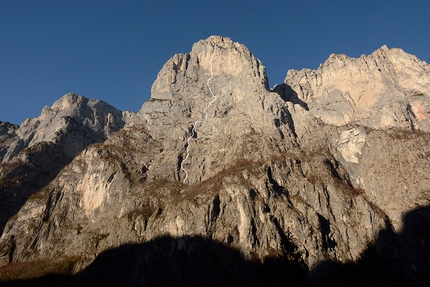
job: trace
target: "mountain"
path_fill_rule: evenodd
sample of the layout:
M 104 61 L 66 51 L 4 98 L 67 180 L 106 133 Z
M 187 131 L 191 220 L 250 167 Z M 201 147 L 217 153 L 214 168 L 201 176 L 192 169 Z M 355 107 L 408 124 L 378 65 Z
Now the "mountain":
M 20 127 L 9 127 L 1 136 L 9 139 L 0 169 L 2 202 L 13 201 L 17 213 L 1 213 L 5 226 L 0 240 L 4 255 L 0 261 L 7 269 L 19 262 L 33 262 L 33 267 L 42 262 L 66 262 L 76 276 L 62 278 L 71 284 L 101 282 L 117 285 L 231 285 L 280 286 L 286 283 L 335 286 L 341 276 L 332 275 L 341 270 L 351 278 L 377 275 L 365 270 L 381 270 L 380 278 L 398 276 L 404 282 L 429 282 L 430 256 L 427 240 L 430 236 L 425 228 L 410 228 L 428 223 L 430 149 L 429 143 L 430 66 L 399 49 L 380 48 L 371 55 L 355 59 L 342 55 L 333 55 L 316 70 L 289 71 L 284 83 L 270 89 L 264 67 L 245 46 L 226 38 L 212 36 L 193 45 L 190 54 L 176 54 L 164 65 L 152 87 L 151 97 L 136 114 L 121 112 L 101 102 L 67 94 L 50 108 L 45 108 L 38 120 L 28 120 Z M 52 172 L 42 181 L 37 181 L 48 171 Z M 22 195 L 27 200 L 11 200 Z
M 5 123 L 1 123 L 0 146 L 0 159 L 3 163 L 0 166 L 0 227 L 2 231 L 7 221 L 12 215 L 16 214 L 27 199 L 49 183 L 68 163 L 88 145 L 99 142 L 104 142 L 111 133 L 119 130 L 125 125 L 125 121 L 130 117 L 131 113 L 127 112 L 123 113 L 115 108 L 99 100 L 89 99 L 73 94 L 67 94 L 50 107 L 46 106 L 38 118 L 28 119 L 20 126 Z
M 430 84 L 427 80 L 430 70 L 430 66 L 416 57 L 396 48 L 388 49 L 386 45 L 368 56 L 363 55 L 358 59 L 350 58 L 345 55 L 332 55 L 316 70 L 304 69 L 300 71 L 290 70 L 281 88 L 285 86 L 285 96 L 287 100 L 304 102 L 312 114 L 326 123 L 339 126 L 353 123 L 377 129 L 385 129 L 394 127 L 428 131 L 430 118 L 428 101 L 424 95 L 428 95 L 430 91 Z

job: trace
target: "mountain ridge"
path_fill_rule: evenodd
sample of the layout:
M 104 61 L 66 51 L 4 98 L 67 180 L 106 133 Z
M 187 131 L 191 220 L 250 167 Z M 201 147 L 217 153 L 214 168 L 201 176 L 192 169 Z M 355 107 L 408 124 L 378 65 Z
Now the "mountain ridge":
M 18 203 L 19 213 L 2 216 L 6 220 L 0 242 L 5 247 L 14 238 L 13 262 L 54 258 L 65 255 L 78 257 L 74 272 L 83 271 L 104 251 L 131 243 L 147 242 L 167 235 L 173 238 L 196 236 L 239 250 L 244 258 L 262 261 L 276 253 L 281 258 L 291 256 L 310 271 L 324 261 L 348 262 L 358 260 L 368 245 L 374 243 L 382 230 L 401 231 L 403 227 L 403 216 L 418 206 L 426 206 L 430 198 L 427 188 L 430 179 L 426 172 L 430 164 L 430 151 L 426 144 L 430 138 L 426 107 L 430 103 L 428 86 L 422 78 L 430 76 L 428 65 L 401 51 L 383 47 L 370 55 L 351 60 L 343 56 L 331 56 L 320 69 L 288 72 L 285 82 L 270 90 L 263 64 L 252 55 L 246 47 L 227 38 L 212 36 L 193 45 L 191 53 L 174 55 L 162 68 L 153 86 L 151 97 L 134 116 L 112 109 L 109 114 L 101 109 L 102 119 L 97 121 L 93 111 L 87 121 L 81 119 L 73 130 L 79 135 L 86 123 L 104 136 L 103 140 L 98 137 L 86 145 L 44 182 L 31 189 L 31 195 Z M 33 179 L 50 168 L 57 161 L 37 146 L 48 144 L 40 142 L 26 148 L 0 166 L 0 189 L 5 198 L 22 190 L 26 172 L 23 167 L 43 163 L 47 168 L 38 168 Z M 213 45 L 218 46 L 213 58 L 213 76 L 211 88 L 218 99 L 208 111 L 208 121 L 196 126 L 196 135 L 192 139 L 190 157 L 185 166 L 189 174 L 189 185 L 181 182 L 185 175 L 180 169 L 193 123 L 203 117 L 202 112 L 210 98 L 207 82 Z M 362 84 L 358 94 L 375 86 L 375 100 L 359 107 L 353 84 L 344 80 L 344 75 Z M 60 150 L 56 158 L 64 158 L 64 142 L 54 140 L 47 146 Z M 178 240 L 171 251 L 200 247 Z M 416 83 L 405 84 L 405 74 L 413 79 L 416 71 L 422 72 L 421 79 Z M 144 274 L 131 283 L 150 282 L 151 274 Z M 45 117 L 62 105 L 60 101 L 42 113 Z M 379 57 L 371 72 L 364 62 Z M 129 260 L 138 269 L 146 265 L 134 257 Z M 412 270 L 400 269 L 408 276 L 418 276 Z M 363 73 L 348 74 L 344 72 L 363 68 Z M 334 63 L 340 64 L 341 73 L 333 68 Z M 2 265 L 9 263 L 5 256 L 0 259 Z M 74 94 L 64 99 L 82 99 Z M 395 64 L 392 58 L 399 59 L 401 66 Z M 294 245 L 294 255 L 288 247 Z M 269 276 L 266 269 L 261 276 Z M 372 74 L 379 76 L 369 81 Z M 387 240 L 387 246 L 396 244 Z

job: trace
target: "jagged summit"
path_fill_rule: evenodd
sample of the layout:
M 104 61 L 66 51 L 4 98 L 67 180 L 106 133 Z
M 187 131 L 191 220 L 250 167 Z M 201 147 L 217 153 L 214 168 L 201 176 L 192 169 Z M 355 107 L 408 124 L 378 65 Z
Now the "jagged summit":
M 359 58 L 351 58 L 345 55 L 332 55 L 316 70 L 304 69 L 300 71 L 289 70 L 284 83 L 292 89 L 286 89 L 286 99 L 293 99 L 297 98 L 306 103 L 311 113 L 328 124 L 343 125 L 350 123 L 359 123 L 374 128 L 384 128 L 397 127 L 430 131 L 430 115 L 426 112 L 430 110 L 428 97 L 430 96 L 430 84 L 427 80 L 430 76 L 430 66 L 413 55 L 407 54 L 403 50 L 396 48 L 389 49 L 385 45 L 368 56 L 363 55 Z
M 52 107 L 45 106 L 42 111 L 39 117 L 26 119 L 16 131 L 16 136 L 14 141 L 7 144 L 7 151 L 2 158 L 3 163 L 9 161 L 21 151 L 38 143 L 43 142 L 58 142 L 61 138 L 68 137 L 69 147 L 66 151 L 69 157 L 73 157 L 87 145 L 91 143 L 104 141 L 111 133 L 123 127 L 125 123 L 122 112 L 102 101 L 94 99 L 88 99 L 82 96 L 74 94 L 66 94 L 52 105 Z
M 291 116 L 284 102 L 277 93 L 270 92 L 267 85 L 267 78 L 263 64 L 251 54 L 246 47 L 227 38 L 212 36 L 193 45 L 192 51 L 188 54 L 176 54 L 163 67 L 153 85 L 151 99 L 144 104 L 134 120 L 143 124 L 148 130 L 153 138 L 163 138 L 164 150 L 173 150 L 172 158 L 164 158 L 164 160 L 180 162 L 186 156 L 187 140 L 195 122 L 205 118 L 204 110 L 213 98 L 209 91 L 207 80 L 211 77 L 210 64 L 212 64 L 213 77 L 210 82 L 210 87 L 217 100 L 207 109 L 208 117 L 206 122 L 198 124 L 195 129 L 196 133 L 190 144 L 191 153 L 185 168 L 196 168 L 189 177 L 190 183 L 197 183 L 215 174 L 229 165 L 227 161 L 245 157 L 261 157 L 260 151 L 249 149 L 245 152 L 241 138 L 249 140 L 255 136 L 255 141 L 276 141 L 272 138 L 280 139 L 289 137 L 293 146 L 295 141 L 291 127 Z M 161 174 L 175 174 L 176 179 L 184 178 L 185 174 L 174 165 L 170 171 L 164 170 Z
M 241 84 L 241 81 L 246 81 L 250 84 L 255 83 L 262 85 L 267 88 L 267 78 L 264 67 L 259 60 L 254 57 L 244 45 L 234 42 L 229 38 L 225 38 L 218 36 L 212 36 L 194 44 L 190 53 L 186 54 L 176 54 L 165 64 L 159 73 L 152 87 L 151 99 L 173 99 L 184 100 L 196 93 L 199 93 L 198 89 L 204 89 L 204 85 L 200 86 L 193 83 L 199 80 L 203 85 L 210 74 L 210 59 L 215 45 L 218 48 L 217 53 L 212 62 L 213 68 L 214 76 L 220 78 L 219 82 L 230 81 Z M 178 84 L 185 85 L 189 83 L 195 87 L 195 91 L 189 90 L 192 87 L 187 87 L 185 91 L 179 89 Z M 184 98 L 184 95 L 189 96 Z
M 74 272 L 82 271 L 75 279 L 134 286 L 163 282 L 162 262 L 175 262 L 171 271 L 179 285 L 190 286 L 189 275 L 202 270 L 212 270 L 210 284 L 228 281 L 247 286 L 248 278 L 271 286 L 306 281 L 318 286 L 318 270 L 325 275 L 325 263 L 333 268 L 342 263 L 358 262 L 358 270 L 373 270 L 382 274 L 399 274 L 408 282 L 420 282 L 430 274 L 429 229 L 410 232 L 410 214 L 417 206 L 421 207 L 414 226 L 428 226 L 430 146 L 428 111 L 430 78 L 428 65 L 398 49 L 381 48 L 370 55 L 355 59 L 342 55 L 333 55 L 316 70 L 289 71 L 283 84 L 269 91 L 264 66 L 244 46 L 226 38 L 212 36 L 193 45 L 190 53 L 174 55 L 162 68 L 152 88 L 152 95 L 136 115 L 123 113 L 104 103 L 70 94 L 44 109 L 40 117 L 26 121 L 19 129 L 8 127 L 9 140 L 23 145 L 21 150 L 0 165 L 0 213 L 3 232 L 0 238 L 0 264 L 38 261 L 72 263 Z M 182 164 L 190 176 L 185 184 Z M 418 248 L 412 248 L 416 242 L 425 242 Z

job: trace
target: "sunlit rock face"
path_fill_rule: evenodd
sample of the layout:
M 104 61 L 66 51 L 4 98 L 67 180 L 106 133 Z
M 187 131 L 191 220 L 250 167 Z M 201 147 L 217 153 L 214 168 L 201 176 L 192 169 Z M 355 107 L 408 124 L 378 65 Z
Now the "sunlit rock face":
M 74 94 L 66 94 L 52 105 L 52 107 L 46 106 L 44 107 L 40 116 L 36 118 L 29 118 L 23 122 L 21 126 L 15 131 L 16 136 L 14 141 L 8 143 L 7 151 L 2 158 L 2 162 L 8 162 L 21 151 L 38 143 L 45 142 L 51 142 L 55 143 L 61 140 L 67 145 L 66 156 L 73 157 L 86 146 L 91 143 L 104 141 L 111 133 L 118 130 L 123 127 L 125 123 L 122 112 L 104 102 L 94 99 L 88 99 L 82 96 Z
M 306 103 L 311 113 L 326 123 L 338 126 L 353 123 L 380 129 L 395 127 L 424 130 L 429 131 L 430 116 L 428 112 L 430 108 L 428 98 L 430 94 L 430 84 L 427 80 L 430 76 L 430 66 L 416 57 L 396 48 L 390 49 L 384 46 L 368 56 L 364 55 L 359 58 L 351 58 L 344 55 L 332 55 L 316 70 L 305 69 L 300 71 L 290 70 L 285 78 L 285 84 L 291 87 L 288 97 L 296 97 Z
M 430 198 L 428 169 L 430 165 L 429 126 L 429 66 L 399 49 L 381 48 L 369 56 L 354 59 L 334 54 L 317 70 L 289 71 L 285 83 L 269 89 L 264 67 L 245 46 L 226 38 L 212 36 L 193 45 L 191 53 L 174 55 L 163 67 L 153 85 L 151 97 L 136 115 L 121 112 L 96 101 L 73 95 L 66 95 L 50 108 L 45 108 L 38 120 L 28 120 L 18 129 L 8 129 L 9 138 L 27 139 L 21 150 L 6 164 L 27 158 L 39 163 L 52 145 L 63 148 L 73 146 L 69 140 L 58 140 L 57 130 L 81 142 L 82 129 L 92 131 L 94 142 L 74 152 L 73 159 L 62 165 L 51 181 L 39 185 L 38 191 L 27 200 L 16 214 L 10 214 L 0 240 L 4 246 L 14 237 L 13 262 L 55 258 L 62 256 L 78 258 L 74 270 L 90 273 L 91 268 L 102 268 L 109 278 L 119 270 L 117 265 L 103 265 L 102 258 L 123 263 L 123 251 L 135 269 L 151 270 L 149 260 L 167 244 L 173 258 L 202 254 L 212 254 L 215 261 L 208 263 L 212 268 L 220 268 L 218 263 L 228 257 L 239 266 L 246 266 L 266 278 L 273 268 L 266 267 L 279 262 L 281 274 L 304 274 L 324 261 L 353 262 L 371 244 L 379 241 L 381 231 L 400 232 L 405 229 L 403 216 L 418 206 L 425 206 Z M 1 189 L 19 193 L 24 181 L 10 181 L 10 171 L 2 173 Z M 157 272 L 134 272 L 127 284 L 149 283 Z M 68 116 L 75 120 L 76 134 L 65 126 Z M 8 263 L 8 256 L 0 258 L 2 264 Z M 227 256 L 221 260 L 217 252 Z M 231 274 L 220 269 L 220 274 Z M 15 168 L 16 175 L 23 175 Z

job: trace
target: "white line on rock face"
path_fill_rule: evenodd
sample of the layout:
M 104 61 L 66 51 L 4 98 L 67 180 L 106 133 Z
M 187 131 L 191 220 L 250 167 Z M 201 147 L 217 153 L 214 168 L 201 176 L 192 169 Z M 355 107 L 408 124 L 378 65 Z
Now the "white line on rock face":
M 211 106 L 211 104 L 217 100 L 217 98 L 212 91 L 210 84 L 210 82 L 214 76 L 212 68 L 212 61 L 216 51 L 216 46 L 214 42 L 210 39 L 211 43 L 214 48 L 212 55 L 210 59 L 210 69 L 211 75 L 206 84 L 213 99 L 211 100 L 203 111 L 205 115 L 205 116 L 204 120 L 199 120 L 194 123 L 192 127 L 191 134 L 188 138 L 187 141 L 186 155 L 184 159 L 182 160 L 181 164 L 181 168 L 185 173 L 184 183 L 187 181 L 188 177 L 188 172 L 184 169 L 183 164 L 188 158 L 190 153 L 190 139 L 194 137 L 195 133 L 196 124 L 201 123 L 203 123 L 207 121 L 208 117 L 207 109 Z

